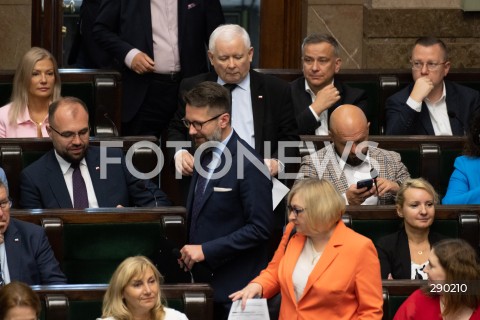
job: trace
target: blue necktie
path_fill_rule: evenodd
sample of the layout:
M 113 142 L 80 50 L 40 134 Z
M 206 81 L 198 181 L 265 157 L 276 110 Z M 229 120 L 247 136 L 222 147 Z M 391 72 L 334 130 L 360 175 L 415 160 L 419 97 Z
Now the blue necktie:
M 192 232 L 195 228 L 194 227 L 196 220 L 200 211 L 201 205 L 203 201 L 206 186 L 208 182 L 207 176 L 203 176 L 202 174 L 198 174 L 196 186 L 194 193 L 194 197 L 192 209 L 190 219 L 190 240 L 192 237 Z M 211 162 L 213 158 L 213 152 L 210 150 L 206 150 L 201 159 L 200 163 L 204 171 L 209 172 L 208 166 Z
M 80 168 L 78 163 L 76 164 L 72 164 L 71 166 L 74 170 L 72 175 L 73 195 L 74 203 L 73 207 L 77 209 L 84 209 L 89 207 L 87 190 L 86 185 L 81 173 Z

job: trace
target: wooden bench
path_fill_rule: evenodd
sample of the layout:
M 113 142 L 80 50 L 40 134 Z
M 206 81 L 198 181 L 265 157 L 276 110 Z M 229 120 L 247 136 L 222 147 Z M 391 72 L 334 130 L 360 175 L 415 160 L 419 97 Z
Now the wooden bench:
M 14 207 L 18 207 L 19 203 L 20 187 L 20 174 L 23 169 L 49 151 L 54 149 L 50 138 L 5 138 L 0 140 L 0 165 L 5 171 L 9 184 L 9 192 L 12 199 Z M 149 173 L 156 167 L 158 159 L 154 149 L 147 147 L 141 147 L 136 146 L 133 150 L 132 162 L 135 168 L 141 172 L 145 173 Z M 129 151 L 132 146 L 139 142 L 145 141 L 158 146 L 158 139 L 153 136 L 133 136 L 129 137 L 90 137 L 90 145 L 100 146 L 104 143 L 121 143 L 125 154 Z M 158 178 L 160 171 L 153 180 L 158 184 Z
M 185 223 L 186 209 L 182 207 L 159 207 L 157 208 L 103 208 L 79 210 L 71 209 L 51 209 L 11 210 L 11 217 L 41 225 L 45 228 L 50 244 L 59 263 L 67 278 L 68 283 L 80 284 L 85 283 L 107 283 L 118 264 L 129 256 L 144 255 L 162 264 L 158 266 L 168 282 L 176 282 L 177 274 L 184 275 L 179 268 L 176 260 L 171 254 L 172 248 L 180 248 L 186 243 L 186 227 Z
M 101 317 L 103 297 L 108 287 L 108 284 L 85 284 L 81 285 L 66 285 L 32 286 L 32 287 L 42 301 L 42 314 L 40 319 L 45 320 L 77 320 L 94 319 Z M 161 293 L 168 306 L 186 314 L 189 320 L 213 320 L 213 289 L 207 284 L 163 284 L 161 287 Z
M 79 98 L 86 103 L 89 110 L 90 118 L 90 124 L 93 131 L 92 134 L 99 136 L 108 136 L 117 135 L 121 128 L 121 103 L 122 87 L 121 74 L 116 71 L 89 69 L 59 69 L 61 79 L 62 89 L 62 96 L 73 96 Z M 12 85 L 15 71 L 10 70 L 0 71 L 0 106 L 7 104 L 10 100 L 12 89 Z
M 454 169 L 453 165 L 456 157 L 461 155 L 466 141 L 466 137 L 451 136 L 422 136 L 418 135 L 406 136 L 397 136 L 369 135 L 369 141 L 378 143 L 378 147 L 388 150 L 400 153 L 403 162 L 408 169 L 411 177 L 423 177 L 429 181 L 435 188 L 441 197 L 445 194 L 451 174 Z M 313 144 L 315 151 L 324 147 L 326 142 L 330 141 L 330 136 L 300 136 L 301 140 L 305 142 L 312 142 L 309 144 L 305 144 L 301 151 L 302 156 L 306 155 L 313 150 L 307 148 Z
M 470 205 L 437 205 L 435 212 L 435 220 L 432 226 L 432 230 L 448 237 L 457 238 L 462 238 L 468 242 L 478 251 L 480 251 L 480 206 Z M 368 237 L 375 243 L 381 237 L 393 233 L 399 229 L 401 220 L 398 216 L 394 205 L 373 206 L 357 206 L 349 205 L 343 217 L 344 222 L 355 231 Z

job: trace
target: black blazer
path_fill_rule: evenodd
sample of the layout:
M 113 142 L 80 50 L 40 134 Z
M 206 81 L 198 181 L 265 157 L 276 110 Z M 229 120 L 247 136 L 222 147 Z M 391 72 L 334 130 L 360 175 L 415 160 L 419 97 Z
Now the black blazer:
M 122 122 L 129 122 L 135 115 L 143 102 L 152 78 L 152 74 L 139 75 L 125 66 L 124 59 L 130 50 L 136 48 L 153 58 L 152 23 L 151 19 L 150 0 L 103 0 L 93 30 L 93 36 L 97 43 L 117 60 L 117 64 L 123 72 L 123 103 Z M 220 0 L 178 0 L 178 36 L 181 71 L 183 77 L 189 77 L 209 70 L 208 59 L 206 51 L 210 35 L 216 27 L 225 22 Z
M 407 235 L 403 226 L 400 230 L 392 234 L 382 237 L 377 241 L 376 246 L 380 262 L 382 279 L 387 279 L 390 273 L 394 279 L 411 279 L 411 261 Z M 428 237 L 431 246 L 439 241 L 447 238 L 444 235 L 430 231 Z
M 106 167 L 106 179 L 101 177 L 102 173 L 100 151 L 99 147 L 89 146 L 85 157 L 99 207 L 115 207 L 120 204 L 125 207 L 140 206 L 167 206 L 171 204 L 166 195 L 154 184 L 147 180 L 141 180 L 133 176 L 127 168 L 123 151 L 117 148 L 107 148 L 106 156 L 110 159 L 120 159 L 120 163 L 108 163 Z M 44 208 L 73 208 L 72 202 L 61 169 L 53 150 L 51 150 L 22 171 L 20 181 L 20 207 L 33 209 Z
M 255 142 L 255 149 L 263 158 L 278 158 L 278 146 L 280 141 L 299 141 L 296 120 L 295 122 L 290 88 L 287 82 L 273 76 L 262 74 L 250 69 L 250 81 L 251 97 L 253 113 Z M 214 72 L 202 74 L 191 78 L 184 79 L 180 85 L 180 106 L 170 124 L 168 131 L 168 141 L 191 141 L 188 130 L 180 120 L 185 116 L 185 104 L 181 96 L 185 92 L 193 88 L 195 85 L 204 81 L 210 81 L 217 82 L 218 75 Z M 297 155 L 298 148 L 287 148 L 285 155 L 293 157 Z M 271 155 L 265 154 L 264 145 L 265 141 L 271 141 Z
M 422 104 L 421 112 L 417 112 L 412 109 L 406 104 L 415 83 L 412 83 L 386 100 L 385 112 L 386 122 L 386 135 L 435 135 L 427 106 L 424 101 Z M 480 93 L 475 90 L 444 79 L 446 90 L 446 103 L 453 135 L 459 136 L 463 136 L 468 129 L 469 120 L 475 111 L 480 110 Z
M 302 76 L 290 83 L 292 91 L 292 97 L 295 113 L 300 135 L 315 135 L 315 130 L 319 127 L 321 123 L 317 121 L 311 111 L 308 107 L 312 104 L 312 100 L 310 94 L 305 91 L 305 77 Z M 360 107 L 367 115 L 367 99 L 366 92 L 363 90 L 358 88 L 354 88 L 335 80 L 334 85 L 339 92 L 341 99 L 328 110 L 328 120 L 332 112 L 339 106 L 345 104 L 352 104 Z

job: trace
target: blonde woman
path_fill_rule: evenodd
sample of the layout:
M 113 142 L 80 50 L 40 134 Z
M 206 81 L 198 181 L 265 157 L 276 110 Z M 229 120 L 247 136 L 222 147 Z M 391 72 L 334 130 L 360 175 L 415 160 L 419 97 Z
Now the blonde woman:
M 51 102 L 60 98 L 61 92 L 61 83 L 56 60 L 51 53 L 42 48 L 36 47 L 32 47 L 23 57 L 19 63 L 14 77 L 12 94 L 10 103 L 0 108 L 0 138 L 35 137 L 48 137 L 46 126 L 48 122 L 48 108 Z
M 168 308 L 163 305 L 160 287 L 160 282 L 162 277 L 150 260 L 143 256 L 136 256 L 125 259 L 117 268 L 112 277 L 108 288 L 104 297 L 102 312 L 102 318 L 97 320 L 181 320 L 188 320 L 184 314 L 173 309 Z
M 297 182 L 288 195 L 289 222 L 281 242 L 272 260 L 264 270 L 243 289 L 230 295 L 232 301 L 241 300 L 244 308 L 246 300 L 258 296 L 269 299 L 281 291 L 280 320 L 299 319 L 382 319 L 383 311 L 383 303 L 379 261 L 372 241 L 348 228 L 340 219 L 345 210 L 345 200 L 328 180 L 308 179 Z M 292 235 L 293 227 L 297 232 Z

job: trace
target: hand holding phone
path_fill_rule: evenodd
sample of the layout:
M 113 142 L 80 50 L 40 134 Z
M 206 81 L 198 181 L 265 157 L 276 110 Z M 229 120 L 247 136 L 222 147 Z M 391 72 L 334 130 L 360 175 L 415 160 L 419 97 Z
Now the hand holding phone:
M 370 190 L 372 188 L 373 184 L 373 179 L 369 178 L 371 179 L 366 179 L 358 181 L 357 184 L 357 189 L 360 189 L 365 187 L 369 188 L 366 190 Z

